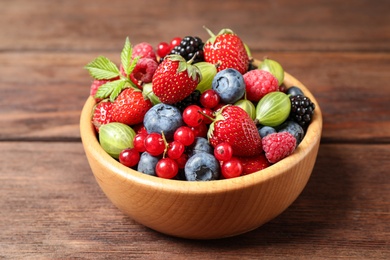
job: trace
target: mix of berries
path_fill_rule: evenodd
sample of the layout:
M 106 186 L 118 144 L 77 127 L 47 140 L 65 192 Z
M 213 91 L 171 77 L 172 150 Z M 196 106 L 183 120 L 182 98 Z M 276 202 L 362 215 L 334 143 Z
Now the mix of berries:
M 284 71 L 279 62 L 266 58 L 257 67 L 252 61 L 249 49 L 235 33 L 228 29 L 223 29 L 216 35 L 206 28 L 211 37 L 204 42 L 198 36 L 175 37 L 169 43 L 161 42 L 155 50 L 151 44 L 143 42 L 132 47 L 127 38 L 121 54 L 121 63 L 119 67 L 102 55 L 85 66 L 93 78 L 90 93 L 96 102 L 91 119 L 103 149 L 122 164 L 145 174 L 171 179 L 194 181 L 205 181 L 234 178 L 260 171 L 292 154 L 302 141 L 314 114 L 315 105 L 297 86 L 287 87 L 283 84 Z

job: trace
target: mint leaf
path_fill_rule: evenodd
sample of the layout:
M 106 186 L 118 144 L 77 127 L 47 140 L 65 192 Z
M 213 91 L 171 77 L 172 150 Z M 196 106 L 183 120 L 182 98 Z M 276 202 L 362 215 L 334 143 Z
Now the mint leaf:
M 130 65 L 132 54 L 132 48 L 128 37 L 127 37 L 122 51 L 121 54 L 121 63 L 126 75 L 129 75 L 130 73 Z
M 111 79 L 112 79 L 119 76 L 119 70 L 115 64 L 107 58 L 103 56 L 100 56 L 85 66 L 84 68 L 87 69 L 92 77 L 99 80 L 106 79 L 106 80 Z
M 108 82 L 100 86 L 95 95 L 95 98 L 104 99 L 108 97 L 109 97 L 111 102 L 114 102 L 116 98 L 120 93 L 126 86 L 127 81 L 123 79 L 119 79 L 117 80 Z

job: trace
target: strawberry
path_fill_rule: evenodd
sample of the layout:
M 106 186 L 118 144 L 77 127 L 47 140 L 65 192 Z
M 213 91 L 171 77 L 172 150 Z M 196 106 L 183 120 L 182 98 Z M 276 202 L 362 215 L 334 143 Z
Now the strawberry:
M 241 74 L 245 74 L 249 67 L 249 58 L 244 44 L 240 38 L 229 29 L 223 29 L 215 36 L 210 30 L 206 28 L 211 37 L 204 45 L 204 57 L 205 61 L 214 64 L 218 64 L 217 70 L 220 71 L 228 68 L 232 68 L 238 70 Z
M 159 98 L 161 102 L 168 104 L 173 104 L 182 100 L 191 94 L 196 88 L 200 80 L 201 76 L 199 69 L 195 66 L 191 65 L 192 60 L 187 62 L 184 58 L 179 55 L 169 55 L 165 57 L 162 63 L 160 63 L 155 72 L 152 79 L 153 91 L 155 95 Z
M 143 98 L 142 92 L 134 88 L 126 88 L 118 95 L 114 102 L 112 106 L 112 121 L 117 122 L 123 123 L 129 125 L 134 125 L 143 122 L 143 118 L 146 113 L 152 106 L 151 100 Z
M 98 103 L 95 107 L 93 111 L 92 122 L 97 132 L 99 132 L 99 127 L 102 125 L 112 122 L 112 102 L 111 102 L 107 100 L 102 100 L 102 101 Z
M 247 113 L 247 112 L 240 107 L 233 105 L 226 105 L 219 110 L 216 114 L 216 116 L 208 131 L 208 139 L 211 144 L 214 147 L 220 143 L 225 142 L 229 143 L 233 149 L 233 155 L 238 156 L 244 156 L 244 157 L 260 155 L 262 152 L 262 142 L 256 126 L 254 122 Z
M 262 152 L 261 154 L 257 156 L 247 157 L 238 157 L 243 167 L 243 171 L 242 175 L 245 175 L 253 173 L 264 169 L 271 165 L 265 156 L 264 152 L 263 154 Z

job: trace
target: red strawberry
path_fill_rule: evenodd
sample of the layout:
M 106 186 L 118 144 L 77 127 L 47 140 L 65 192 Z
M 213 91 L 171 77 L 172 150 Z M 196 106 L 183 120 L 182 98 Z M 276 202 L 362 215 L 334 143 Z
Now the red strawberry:
M 94 109 L 92 118 L 92 122 L 95 127 L 96 131 L 99 132 L 99 128 L 100 126 L 111 122 L 112 120 L 112 104 L 114 104 L 107 100 L 103 100 L 96 105 Z
M 151 100 L 143 98 L 142 92 L 133 88 L 126 88 L 121 92 L 115 100 L 113 104 L 112 111 L 112 120 L 115 122 L 120 122 L 129 125 L 134 125 L 143 122 L 143 118 L 146 113 L 152 106 Z
M 219 64 L 217 70 L 219 71 L 223 70 L 227 68 L 233 68 L 237 70 L 242 74 L 246 74 L 244 73 L 247 72 L 249 65 L 249 58 L 244 44 L 240 38 L 229 29 L 222 29 L 216 37 L 211 31 L 206 28 L 206 29 L 212 37 L 205 43 L 204 50 L 204 57 L 205 61 L 214 64 Z
M 233 155 L 238 156 L 255 156 L 262 153 L 262 142 L 256 126 L 245 110 L 240 107 L 233 105 L 227 105 L 219 110 L 214 121 L 210 126 L 208 133 L 208 137 L 209 141 L 214 147 L 221 142 L 227 142 L 233 147 Z
M 155 95 L 159 98 L 161 102 L 168 104 L 173 104 L 182 100 L 188 96 L 196 89 L 197 85 L 200 80 L 200 73 L 199 69 L 195 66 L 191 65 L 191 61 L 187 62 L 184 58 L 179 55 L 170 55 L 165 57 L 164 61 L 159 65 L 154 74 L 152 79 L 153 91 Z
M 264 169 L 271 165 L 270 164 L 265 156 L 264 152 L 263 154 L 262 152 L 261 154 L 257 156 L 247 157 L 238 157 L 243 167 L 243 171 L 242 175 L 245 175 L 253 173 Z

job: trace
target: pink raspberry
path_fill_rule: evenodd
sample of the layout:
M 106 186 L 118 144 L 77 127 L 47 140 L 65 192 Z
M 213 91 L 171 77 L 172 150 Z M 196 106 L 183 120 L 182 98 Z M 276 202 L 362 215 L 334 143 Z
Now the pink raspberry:
M 133 76 L 137 81 L 141 81 L 143 83 L 148 83 L 152 82 L 152 80 L 154 73 L 157 69 L 158 65 L 157 61 L 154 60 L 149 58 L 141 58 L 137 63 L 133 71 L 131 76 Z
M 288 156 L 294 152 L 296 145 L 296 139 L 291 133 L 287 132 L 281 132 L 277 133 L 273 133 L 266 136 L 262 139 L 262 144 L 267 160 L 271 163 L 275 163 Z
M 157 61 L 156 54 L 154 50 L 152 45 L 146 42 L 136 44 L 133 48 L 132 54 L 132 58 L 139 56 L 142 58 L 149 58 L 154 60 Z
M 247 99 L 254 102 L 258 102 L 262 97 L 271 92 L 278 91 L 279 87 L 278 81 L 272 74 L 267 71 L 257 69 L 246 72 L 243 76 L 246 87 L 246 94 Z

